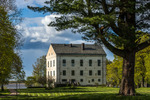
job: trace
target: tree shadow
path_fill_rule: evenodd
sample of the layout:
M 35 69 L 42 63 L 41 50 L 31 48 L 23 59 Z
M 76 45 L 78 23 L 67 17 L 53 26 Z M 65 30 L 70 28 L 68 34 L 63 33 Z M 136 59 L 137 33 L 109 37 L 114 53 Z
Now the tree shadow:
M 57 88 L 59 89 L 55 88 L 57 89 L 52 89 L 48 90 L 43 88 L 42 89 L 30 88 L 28 89 L 20 89 L 19 92 L 28 93 L 57 93 L 61 92 L 59 93 L 64 92 L 64 93 L 73 92 L 103 92 L 103 90 L 91 90 L 93 91 L 89 90 L 91 91 L 85 89 L 88 89 L 86 88 L 72 88 L 74 89 L 66 88 Z
M 109 93 L 90 93 L 86 94 L 78 94 L 70 95 L 72 94 L 68 95 L 62 95 L 58 96 L 60 95 L 54 96 L 32 96 L 26 95 L 10 96 L 9 96 L 5 98 L 0 99 L 2 100 L 21 100 L 19 99 L 24 100 L 149 100 L 150 96 L 150 95 L 142 94 L 138 94 L 135 96 L 123 96 L 115 94 Z

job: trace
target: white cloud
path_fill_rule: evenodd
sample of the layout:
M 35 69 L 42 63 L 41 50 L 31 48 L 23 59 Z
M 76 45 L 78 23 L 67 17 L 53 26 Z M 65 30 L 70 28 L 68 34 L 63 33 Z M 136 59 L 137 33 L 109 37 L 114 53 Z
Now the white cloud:
M 19 30 L 20 29 L 22 28 L 25 31 L 21 34 L 26 38 L 31 38 L 30 42 L 43 42 L 58 43 L 62 43 L 66 42 L 70 43 L 75 41 L 75 42 L 77 41 L 79 43 L 84 41 L 82 40 L 81 39 L 81 35 L 79 34 L 73 34 L 71 31 L 71 30 L 57 31 L 56 30 L 54 27 L 51 27 L 47 26 L 50 22 L 55 20 L 55 17 L 59 17 L 59 15 L 48 15 L 44 17 L 29 18 L 25 18 L 23 23 L 21 25 L 17 26 Z
M 16 4 L 18 7 L 19 8 L 26 8 L 28 4 L 29 5 L 32 6 L 36 6 L 39 5 L 37 6 L 41 5 L 41 6 L 45 5 L 44 2 L 48 0 L 16 0 Z
M 88 44 L 93 44 L 93 42 L 89 42 L 82 40 L 76 40 L 74 41 L 70 41 L 70 43 L 75 44 L 79 44 L 83 43 Z

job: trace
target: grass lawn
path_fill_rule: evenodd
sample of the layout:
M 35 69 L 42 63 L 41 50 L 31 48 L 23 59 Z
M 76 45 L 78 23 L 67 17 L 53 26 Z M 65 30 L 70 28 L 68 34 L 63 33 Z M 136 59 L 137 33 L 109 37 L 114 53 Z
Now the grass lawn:
M 10 94 L 10 93 L 6 88 L 5 91 L 1 91 L 0 89 L 0 96 L 5 96 Z
M 24 100 L 57 100 L 150 100 L 150 88 L 142 88 L 136 89 L 138 95 L 136 96 L 123 96 L 117 95 L 119 88 L 101 87 L 78 87 L 75 89 L 71 89 L 68 87 L 61 87 L 50 90 L 46 90 L 43 88 L 37 88 L 21 89 L 17 91 L 20 93 L 18 96 L 8 96 L 4 98 L 0 98 L 2 99 L 9 100 L 7 99 L 15 100 L 19 99 Z

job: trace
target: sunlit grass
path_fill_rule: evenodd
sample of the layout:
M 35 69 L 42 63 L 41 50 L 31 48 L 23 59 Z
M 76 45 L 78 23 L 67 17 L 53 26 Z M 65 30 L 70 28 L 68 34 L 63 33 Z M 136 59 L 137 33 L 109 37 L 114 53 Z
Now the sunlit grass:
M 19 99 L 24 100 L 51 100 L 49 99 L 56 100 L 150 100 L 150 88 L 142 88 L 136 89 L 137 95 L 135 96 L 122 96 L 118 95 L 119 89 L 119 88 L 101 87 L 78 87 L 75 89 L 71 89 L 68 87 L 59 87 L 54 89 L 48 90 L 47 90 L 44 88 L 35 88 L 21 89 L 17 91 L 20 93 L 18 96 L 9 97 L 11 96 L 9 96 L 5 98 L 0 98 L 3 99 L 7 100 L 10 99 L 15 100 Z
M 5 96 L 10 94 L 10 92 L 6 89 L 3 91 L 0 90 L 0 96 Z

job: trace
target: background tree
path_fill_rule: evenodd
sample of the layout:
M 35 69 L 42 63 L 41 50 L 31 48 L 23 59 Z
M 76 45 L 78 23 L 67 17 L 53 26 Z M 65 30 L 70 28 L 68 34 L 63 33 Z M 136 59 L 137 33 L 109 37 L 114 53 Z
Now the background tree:
M 147 83 L 149 78 L 150 78 L 149 76 L 150 74 L 150 70 L 149 69 L 150 65 L 149 65 L 145 63 L 149 62 L 150 58 L 148 57 L 150 54 L 150 46 L 136 53 L 136 57 L 135 72 L 135 84 L 139 87 L 141 84 L 141 87 L 147 87 Z M 149 38 L 147 36 L 143 36 L 141 40 L 142 41 L 143 41 L 147 38 Z
M 35 77 L 31 76 L 27 77 L 27 78 L 25 82 L 25 85 L 28 87 L 32 87 L 32 86 L 36 81 Z
M 46 84 L 46 56 L 44 55 L 39 58 L 37 58 L 37 60 L 33 66 L 32 64 L 33 68 L 33 74 L 32 72 L 33 76 L 34 78 L 35 76 L 36 82 L 37 82 L 43 85 Z
M 15 3 L 16 3 L 16 0 L 0 0 L 0 6 L 3 7 L 8 14 L 9 18 L 13 23 L 14 25 L 18 25 L 22 20 L 21 14 L 21 10 L 17 8 L 17 7 Z
M 121 75 L 122 71 L 123 59 L 122 58 L 115 55 L 114 56 L 114 61 L 113 59 L 112 63 L 107 64 L 107 68 L 106 66 L 107 70 L 107 77 L 106 75 L 107 80 L 107 84 L 110 86 L 114 86 L 119 87 L 121 82 L 122 77 L 122 73 Z
M 110 60 L 106 58 L 106 65 L 108 65 L 112 63 L 112 61 L 110 61 Z
M 41 76 L 39 77 L 37 82 L 41 84 L 43 86 L 47 85 L 46 84 L 46 77 L 45 76 Z
M 122 95 L 135 95 L 134 79 L 135 57 L 136 52 L 140 51 L 141 50 L 150 45 L 150 39 L 145 40 L 141 43 L 139 42 L 143 34 L 143 32 L 137 30 L 142 30 L 149 29 L 150 23 L 149 24 L 150 8 L 150 2 L 146 0 L 70 0 L 50 0 L 44 3 L 48 4 L 48 6 L 40 7 L 27 7 L 34 11 L 45 12 L 43 13 L 49 12 L 55 14 L 59 14 L 60 16 L 55 17 L 56 21 L 54 21 L 50 22 L 49 26 L 55 27 L 59 31 L 71 28 L 73 32 L 78 32 L 84 34 L 84 35 L 83 39 L 96 41 L 101 42 L 112 52 L 116 55 L 123 57 L 123 65 L 122 80 L 121 82 L 119 94 Z
M 136 60 L 135 67 L 135 85 L 137 88 L 142 87 L 147 87 L 147 83 L 148 85 L 150 82 L 149 83 L 150 76 L 149 78 L 150 74 L 150 66 L 149 68 L 150 64 L 150 46 L 136 53 L 136 58 L 135 62 Z M 120 80 L 122 75 L 120 74 L 122 71 L 123 60 L 122 58 L 115 55 L 114 54 L 114 59 L 111 63 L 107 64 L 107 84 L 110 86 L 119 86 L 120 84 Z
M 11 68 L 10 66 L 13 64 L 13 60 L 15 53 L 14 54 L 14 49 L 16 45 L 15 46 L 16 41 L 15 37 L 16 33 L 16 31 L 12 25 L 12 23 L 10 21 L 6 11 L 5 12 L 4 8 L 0 7 L 0 12 L 1 10 L 0 15 L 0 44 L 1 42 L 0 49 L 0 74 L 1 72 L 0 77 L 0 83 L 2 87 L 2 91 L 3 89 L 3 84 L 8 83 L 5 81 L 9 79 L 7 78 L 10 78 Z

